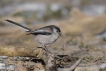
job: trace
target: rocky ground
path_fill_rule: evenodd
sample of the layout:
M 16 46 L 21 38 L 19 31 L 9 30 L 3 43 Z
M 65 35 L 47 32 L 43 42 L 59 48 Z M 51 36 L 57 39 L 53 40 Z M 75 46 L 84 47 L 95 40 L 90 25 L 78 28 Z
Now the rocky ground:
M 62 31 L 62 35 L 56 42 L 46 47 L 55 55 L 59 56 L 61 58 L 53 59 L 57 61 L 56 62 L 55 67 L 60 71 L 64 70 L 65 71 L 69 71 L 71 67 L 81 58 L 81 61 L 77 64 L 80 64 L 74 68 L 74 71 L 106 71 L 106 22 L 106 14 L 101 15 L 96 17 L 88 16 L 82 13 L 79 9 L 75 8 L 73 8 L 70 13 L 70 17 L 69 18 L 64 20 L 60 20 L 55 22 L 43 24 L 35 24 L 37 25 L 31 24 L 30 24 L 25 25 L 33 29 L 36 28 L 36 29 L 46 25 L 54 24 L 60 27 Z M 0 29 L 0 71 L 6 71 L 4 70 L 13 71 L 44 71 L 47 65 L 50 55 L 46 56 L 42 52 L 46 53 L 44 52 L 46 51 L 42 51 L 40 47 L 39 49 L 38 46 L 39 44 L 35 41 L 34 36 L 30 35 L 25 35 L 28 33 L 16 26 L 7 26 L 5 25 L 10 25 L 10 23 L 5 22 L 4 19 L 10 19 L 15 21 L 19 23 L 25 22 L 26 20 L 25 18 L 19 17 L 4 17 L 0 19 L 1 20 L 0 23 L 1 24 Z

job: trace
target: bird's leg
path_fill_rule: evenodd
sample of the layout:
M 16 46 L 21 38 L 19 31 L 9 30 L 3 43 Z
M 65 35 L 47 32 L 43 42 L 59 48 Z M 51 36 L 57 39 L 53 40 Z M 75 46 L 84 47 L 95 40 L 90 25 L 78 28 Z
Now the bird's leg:
M 62 59 L 60 57 L 56 55 L 56 56 L 48 50 L 46 46 L 44 44 L 42 48 L 47 52 L 45 53 L 47 53 L 52 57 L 57 57 L 55 58 Z
M 44 47 L 43 43 L 41 48 L 47 52 L 49 52 L 45 49 L 45 45 Z
M 47 51 L 49 51 L 46 46 L 45 44 L 44 46 Z
M 46 45 L 43 45 L 44 48 L 43 49 L 48 53 L 53 54 L 47 49 Z

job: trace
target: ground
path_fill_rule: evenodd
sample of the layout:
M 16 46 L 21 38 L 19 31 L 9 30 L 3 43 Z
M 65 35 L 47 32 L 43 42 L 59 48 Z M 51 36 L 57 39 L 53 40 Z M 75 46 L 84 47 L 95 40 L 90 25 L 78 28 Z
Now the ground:
M 58 55 L 66 55 L 66 58 L 62 58 L 65 59 L 66 61 L 59 60 L 63 62 L 60 67 L 66 67 L 66 68 L 71 66 L 72 65 L 71 63 L 73 62 L 73 65 L 79 58 L 83 58 L 83 59 L 79 65 L 78 67 L 87 67 L 95 65 L 99 66 L 106 62 L 106 46 L 106 41 L 105 37 L 102 37 L 103 33 L 101 32 L 105 31 L 106 26 L 105 21 L 106 23 L 105 19 L 106 15 L 105 14 L 101 16 L 97 17 L 91 17 L 87 16 L 79 11 L 78 9 L 74 8 L 73 9 L 71 12 L 71 17 L 66 20 L 60 20 L 51 24 L 55 24 L 61 28 L 62 32 L 62 36 L 54 43 L 47 46 L 47 47 L 53 54 Z M 39 45 L 35 40 L 33 35 L 25 35 L 28 33 L 26 32 L 20 28 L 16 26 L 9 26 L 11 27 L 5 26 L 1 26 L 0 31 L 0 55 L 3 56 L 9 56 L 10 58 L 14 56 L 27 57 L 40 58 L 40 54 L 39 56 L 40 51 L 38 49 L 40 48 L 37 48 Z M 33 29 L 36 28 L 36 29 L 46 25 L 48 25 L 52 23 L 48 23 L 46 24 L 33 25 L 29 25 L 27 26 Z M 43 69 L 42 64 L 40 67 Z M 3 19 L 1 22 L 4 21 Z M 18 20 L 15 21 L 18 22 Z M 5 23 L 7 23 L 6 21 Z M 9 22 L 8 24 L 10 24 Z M 72 61 L 74 60 L 74 62 Z M 33 64 L 32 62 L 31 64 Z

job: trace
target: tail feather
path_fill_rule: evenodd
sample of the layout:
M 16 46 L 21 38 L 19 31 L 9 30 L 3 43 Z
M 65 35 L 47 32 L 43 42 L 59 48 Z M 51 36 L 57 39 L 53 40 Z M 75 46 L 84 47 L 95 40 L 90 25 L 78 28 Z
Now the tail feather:
M 13 21 L 6 19 L 5 21 L 9 22 L 18 26 L 26 30 L 27 31 L 32 31 L 32 29 L 26 27 Z

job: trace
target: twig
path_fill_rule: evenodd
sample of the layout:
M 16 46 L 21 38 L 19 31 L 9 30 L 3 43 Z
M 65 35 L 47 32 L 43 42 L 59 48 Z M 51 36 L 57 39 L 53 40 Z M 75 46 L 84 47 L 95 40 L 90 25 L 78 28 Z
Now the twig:
M 77 61 L 74 65 L 69 68 L 69 71 L 71 71 L 75 69 L 79 64 L 82 60 L 82 58 L 81 58 L 78 60 Z
M 69 68 L 58 68 L 58 71 L 71 71 L 75 69 L 79 64 L 82 60 L 84 58 L 79 58 L 74 65 Z

